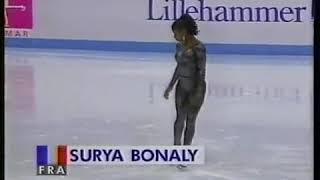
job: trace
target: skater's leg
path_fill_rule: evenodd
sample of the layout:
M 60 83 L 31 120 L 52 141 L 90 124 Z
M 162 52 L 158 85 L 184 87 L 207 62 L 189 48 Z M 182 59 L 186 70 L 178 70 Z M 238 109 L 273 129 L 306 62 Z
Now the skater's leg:
M 199 112 L 201 108 L 204 101 L 206 89 L 206 83 L 203 83 L 199 89 L 188 98 L 189 102 L 188 105 L 187 114 L 186 127 L 184 134 L 184 145 L 191 145 L 195 132 L 196 120 Z
M 187 115 L 187 111 L 185 107 L 184 102 L 186 98 L 186 95 L 182 88 L 181 88 L 179 83 L 178 82 L 176 89 L 175 99 L 176 109 L 176 119 L 174 125 L 174 145 L 181 145 L 181 141 L 183 130 L 184 128 Z
M 192 143 L 193 138 L 195 133 L 196 119 L 199 112 L 200 108 L 196 107 L 198 108 L 192 108 L 188 109 L 186 124 L 186 128 L 184 134 L 184 145 L 191 145 Z
M 174 125 L 174 145 L 181 145 L 181 141 L 183 130 L 185 125 L 185 121 L 187 116 L 187 114 L 186 110 L 182 107 L 178 107 L 177 110 L 177 114 L 176 119 Z

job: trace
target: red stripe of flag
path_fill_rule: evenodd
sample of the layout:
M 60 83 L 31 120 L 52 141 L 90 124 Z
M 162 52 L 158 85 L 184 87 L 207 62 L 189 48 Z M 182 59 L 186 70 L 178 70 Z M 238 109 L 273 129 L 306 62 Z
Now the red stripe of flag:
M 67 164 L 67 146 L 65 145 L 59 145 L 58 148 L 58 153 L 57 151 L 58 155 L 58 165 L 61 165 L 66 166 Z

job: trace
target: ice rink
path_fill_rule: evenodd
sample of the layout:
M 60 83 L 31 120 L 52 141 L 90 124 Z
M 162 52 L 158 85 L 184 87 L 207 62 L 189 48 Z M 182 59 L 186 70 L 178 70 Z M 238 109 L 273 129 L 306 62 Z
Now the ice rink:
M 213 180 L 312 180 L 313 162 L 312 85 L 312 56 L 255 56 L 233 55 L 207 55 L 207 78 L 208 86 L 206 99 L 197 121 L 197 127 L 194 145 L 204 145 L 206 149 L 206 164 L 199 166 L 192 166 L 186 171 L 182 172 L 173 167 L 167 166 L 68 166 L 68 177 L 46 177 L 36 176 L 36 145 L 45 144 L 53 147 L 59 144 L 76 145 L 171 145 L 173 137 L 173 125 L 175 117 L 173 91 L 168 101 L 163 98 L 163 93 L 174 70 L 175 62 L 172 54 L 109 52 L 98 52 L 22 49 L 6 49 L 6 77 L 5 81 L 6 91 L 6 117 L 5 121 L 6 139 L 6 176 L 8 180 L 68 179 L 73 180 Z

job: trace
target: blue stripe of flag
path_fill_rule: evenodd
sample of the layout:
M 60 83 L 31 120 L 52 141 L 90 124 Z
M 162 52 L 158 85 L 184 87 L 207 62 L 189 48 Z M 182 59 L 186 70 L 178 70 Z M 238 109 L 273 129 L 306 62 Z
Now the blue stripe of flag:
M 40 165 L 48 165 L 48 146 L 44 145 L 39 145 L 41 146 L 37 146 L 37 163 L 38 167 Z

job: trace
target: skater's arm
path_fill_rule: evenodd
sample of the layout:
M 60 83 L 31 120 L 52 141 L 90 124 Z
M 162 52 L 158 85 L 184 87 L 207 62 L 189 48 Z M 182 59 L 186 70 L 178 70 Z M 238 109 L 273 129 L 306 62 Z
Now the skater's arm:
M 169 88 L 171 90 L 174 86 L 178 79 L 178 66 L 179 66 L 177 63 L 177 67 L 176 65 L 175 70 L 170 82 L 168 86 L 168 90 Z
M 197 69 L 197 79 L 196 88 L 199 88 L 200 84 L 204 82 L 205 82 L 206 68 L 206 49 L 204 47 L 200 47 L 198 46 L 196 47 L 195 47 L 194 51 L 196 59 Z
M 174 86 L 177 81 L 179 76 L 178 77 L 178 73 L 179 63 L 176 64 L 178 65 L 176 65 L 174 73 L 168 86 L 168 89 L 171 90 Z M 180 49 L 180 45 L 178 44 L 176 44 L 176 53 L 175 58 L 177 58 L 177 54 Z

